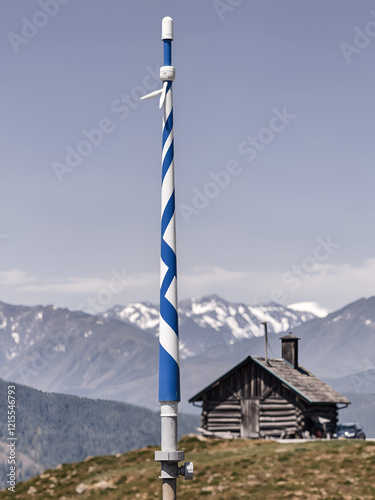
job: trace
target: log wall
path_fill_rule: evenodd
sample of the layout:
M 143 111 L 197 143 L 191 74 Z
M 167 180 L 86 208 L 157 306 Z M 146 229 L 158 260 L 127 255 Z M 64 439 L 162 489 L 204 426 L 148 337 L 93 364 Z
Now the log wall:
M 272 397 L 260 402 L 259 423 L 259 428 L 260 436 L 263 437 L 294 436 L 298 429 L 298 419 L 296 406 L 291 403 L 287 400 L 283 398 L 276 398 Z
M 202 416 L 202 428 L 210 432 L 218 435 L 222 433 L 229 433 L 234 435 L 234 437 L 240 437 L 241 417 L 241 403 L 239 399 L 230 399 L 232 400 L 218 401 L 208 401 L 203 405 Z
M 202 411 L 202 427 L 209 435 L 227 437 L 303 437 L 311 427 L 312 423 L 311 416 L 316 415 L 329 419 L 330 423 L 326 427 L 333 430 L 337 423 L 337 409 L 335 404 L 308 404 L 283 384 L 274 376 L 254 363 L 248 363 L 227 377 L 221 380 L 204 395 Z

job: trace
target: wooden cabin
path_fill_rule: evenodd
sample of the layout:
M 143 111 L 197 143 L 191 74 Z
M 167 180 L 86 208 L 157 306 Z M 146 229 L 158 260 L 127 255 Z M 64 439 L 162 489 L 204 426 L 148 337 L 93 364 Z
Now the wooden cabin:
M 282 346 L 282 359 L 266 359 L 261 357 L 249 356 L 229 371 L 191 398 L 189 402 L 202 407 L 201 426 L 200 430 L 203 435 L 215 437 L 270 438 L 316 437 L 329 438 L 338 423 L 338 410 L 349 405 L 350 401 L 303 367 L 298 362 L 298 338 L 291 333 L 281 338 Z

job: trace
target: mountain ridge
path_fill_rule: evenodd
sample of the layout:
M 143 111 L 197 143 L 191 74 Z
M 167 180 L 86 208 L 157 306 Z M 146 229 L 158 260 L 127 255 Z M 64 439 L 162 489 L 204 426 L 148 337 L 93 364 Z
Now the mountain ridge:
M 152 330 L 144 330 L 120 320 L 50 306 L 44 307 L 10 306 L 0 302 L 0 377 L 10 379 L 39 389 L 90 397 L 123 401 L 156 409 L 157 403 L 158 355 L 159 345 L 158 340 Z M 223 299 L 216 303 L 217 296 L 208 296 L 200 304 L 198 299 L 193 299 L 183 304 L 184 313 L 180 322 L 180 355 L 182 400 L 181 407 L 184 411 L 193 412 L 194 408 L 185 401 L 202 388 L 202 379 L 208 384 L 230 369 L 249 354 L 263 357 L 265 348 L 264 337 L 236 338 L 231 332 L 227 319 L 236 318 L 240 305 L 234 306 Z M 375 355 L 375 297 L 367 299 L 360 299 L 322 318 L 314 318 L 290 329 L 300 338 L 300 363 L 323 380 L 342 377 L 371 368 L 369 364 Z M 270 324 L 269 331 L 269 357 L 281 358 L 280 335 L 273 332 Z M 281 306 L 269 304 L 257 321 L 260 335 L 263 329 L 259 323 L 265 316 L 286 310 Z M 222 323 L 214 328 L 210 322 L 219 318 Z M 275 320 L 279 326 L 283 324 L 280 316 Z M 285 323 L 290 327 L 288 316 Z

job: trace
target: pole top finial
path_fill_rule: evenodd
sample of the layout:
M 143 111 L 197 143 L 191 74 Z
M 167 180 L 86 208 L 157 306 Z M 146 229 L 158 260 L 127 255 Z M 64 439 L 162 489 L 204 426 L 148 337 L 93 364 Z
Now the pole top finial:
M 171 17 L 167 16 L 162 19 L 162 40 L 168 39 L 173 40 L 173 20 Z

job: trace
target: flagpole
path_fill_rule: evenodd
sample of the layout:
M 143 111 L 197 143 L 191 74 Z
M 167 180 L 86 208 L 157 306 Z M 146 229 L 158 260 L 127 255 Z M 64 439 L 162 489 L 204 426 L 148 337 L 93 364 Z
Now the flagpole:
M 141 99 L 160 95 L 159 108 L 163 107 L 162 132 L 162 174 L 161 197 L 161 249 L 160 272 L 160 321 L 159 344 L 159 399 L 161 411 L 161 451 L 155 451 L 155 460 L 161 463 L 161 472 L 163 500 L 176 500 L 176 480 L 180 475 L 184 475 L 186 479 L 193 479 L 193 464 L 189 462 L 179 467 L 178 462 L 184 460 L 184 451 L 177 451 L 178 413 L 178 404 L 180 400 L 179 334 L 178 329 L 177 268 L 176 245 L 175 212 L 174 151 L 172 82 L 175 78 L 175 69 L 172 64 L 173 19 L 165 16 L 162 21 L 162 35 L 164 54 L 164 64 L 160 69 L 160 77 L 163 83 L 162 89 L 149 94 Z
M 172 82 L 174 78 L 174 69 L 171 65 L 173 32 L 173 20 L 167 17 L 162 20 L 162 36 L 164 52 L 164 77 L 168 78 L 162 85 L 166 87 L 163 114 L 162 141 L 162 176 L 161 199 L 161 251 L 160 274 L 160 322 L 159 345 L 159 400 L 161 408 L 161 450 L 167 452 L 176 452 L 179 461 L 184 459 L 183 452 L 177 452 L 177 437 L 178 405 L 180 398 L 179 344 L 178 333 L 177 269 L 176 248 L 175 209 L 174 170 L 173 102 L 172 97 Z M 161 463 L 163 483 L 163 499 L 176 499 L 176 478 L 178 477 L 177 462 Z M 171 478 L 163 477 L 167 473 Z

